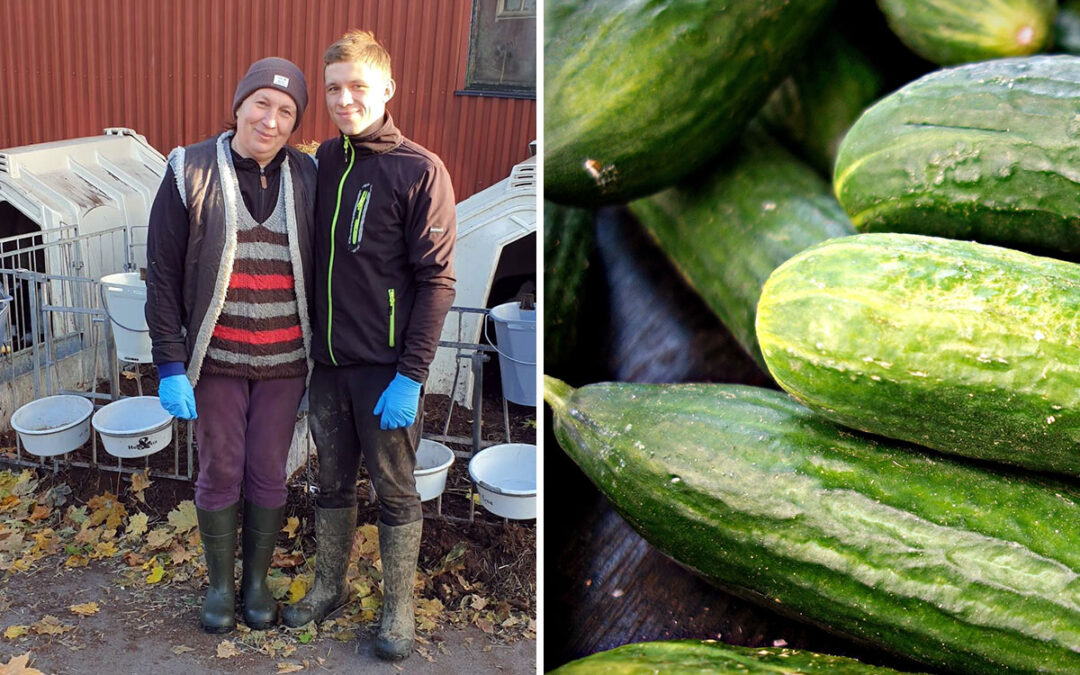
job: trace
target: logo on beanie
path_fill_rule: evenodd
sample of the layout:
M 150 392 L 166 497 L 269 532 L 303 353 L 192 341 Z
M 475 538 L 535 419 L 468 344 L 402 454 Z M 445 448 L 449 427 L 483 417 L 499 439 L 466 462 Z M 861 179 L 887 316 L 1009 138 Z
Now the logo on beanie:
M 289 78 L 285 76 L 281 75 L 274 75 L 273 82 L 274 85 L 286 88 L 289 86 Z

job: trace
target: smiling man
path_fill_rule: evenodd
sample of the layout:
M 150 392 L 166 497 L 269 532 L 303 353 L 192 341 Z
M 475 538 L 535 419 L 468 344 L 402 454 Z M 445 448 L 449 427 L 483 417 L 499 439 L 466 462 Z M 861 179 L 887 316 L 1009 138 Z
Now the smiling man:
M 380 502 L 378 526 L 384 585 L 383 617 L 374 650 L 381 659 L 400 660 L 412 654 L 414 639 L 413 587 L 422 527 L 421 505 L 413 475 L 422 427 L 422 390 L 454 292 L 452 261 L 456 235 L 455 198 L 446 168 L 435 154 L 402 136 L 385 107 L 396 91 L 388 53 L 369 32 L 351 31 L 328 48 L 324 56 L 324 91 L 328 112 L 341 134 L 323 143 L 316 152 L 319 166 L 316 207 L 313 371 L 310 392 L 311 427 L 319 459 L 319 496 L 316 502 L 316 581 L 306 597 L 283 610 L 283 622 L 293 627 L 320 620 L 349 598 L 345 577 L 356 519 L 356 475 L 362 458 Z

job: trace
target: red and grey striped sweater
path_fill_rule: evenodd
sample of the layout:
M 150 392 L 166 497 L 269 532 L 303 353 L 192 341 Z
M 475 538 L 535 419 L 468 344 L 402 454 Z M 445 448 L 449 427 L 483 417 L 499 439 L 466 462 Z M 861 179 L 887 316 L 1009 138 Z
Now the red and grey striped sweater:
M 265 222 L 258 224 L 246 209 L 238 209 L 237 246 L 224 304 L 212 333 L 203 367 L 205 373 L 255 379 L 303 377 L 308 373 L 286 229 L 283 199 L 279 199 L 277 206 Z

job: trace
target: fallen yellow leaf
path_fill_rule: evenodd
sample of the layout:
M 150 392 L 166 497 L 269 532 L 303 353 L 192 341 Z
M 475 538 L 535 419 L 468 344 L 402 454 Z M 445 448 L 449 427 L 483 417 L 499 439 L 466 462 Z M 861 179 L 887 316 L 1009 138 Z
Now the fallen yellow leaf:
M 51 510 L 48 506 L 37 504 L 28 518 L 31 522 L 46 519 L 51 514 Z
M 46 615 L 40 620 L 34 623 L 30 626 L 31 630 L 37 634 L 44 635 L 58 635 L 73 630 L 74 626 L 62 624 L 59 619 L 51 615 Z
M 97 613 L 99 609 L 97 602 L 89 602 L 85 603 L 68 606 L 70 611 L 80 616 L 90 616 Z
M 31 651 L 19 656 L 13 656 L 6 664 L 0 664 L 0 675 L 44 675 L 41 671 L 29 666 L 29 662 Z
M 132 475 L 132 491 L 140 502 L 145 503 L 145 497 L 144 492 L 152 483 L 148 474 L 148 468 Z
M 287 520 L 285 525 L 281 531 L 287 533 L 290 539 L 294 538 L 299 525 L 299 519 L 294 516 L 290 516 Z
M 179 565 L 197 557 L 196 552 L 183 546 L 178 542 L 175 542 L 169 552 L 172 563 Z
M 131 538 L 136 538 L 140 537 L 148 531 L 148 515 L 144 513 L 137 513 L 130 517 L 127 527 L 125 531 L 125 535 Z
M 187 652 L 192 652 L 196 649 L 183 645 L 176 645 L 171 648 L 171 652 L 177 655 L 181 655 Z
M 126 516 L 126 509 L 111 492 L 107 492 L 102 495 L 95 496 L 88 501 L 88 506 L 91 510 L 90 517 L 90 523 L 95 526 L 105 524 L 106 529 L 115 529 L 119 527 Z
M 84 555 L 70 555 L 64 562 L 64 567 L 73 568 L 84 567 L 89 564 L 89 558 Z
M 233 642 L 228 640 L 224 640 L 217 646 L 216 655 L 219 658 L 230 658 L 239 655 L 239 652 Z
M 146 578 L 146 582 L 150 584 L 158 583 L 162 580 L 164 573 L 164 568 L 160 565 L 154 565 L 150 573 Z
M 303 670 L 304 666 L 300 664 L 293 663 L 279 662 L 277 665 L 277 673 L 280 674 L 297 672 Z
M 25 625 L 13 625 L 6 628 L 3 635 L 7 639 L 15 639 L 27 634 L 29 630 L 29 627 Z
M 146 545 L 148 549 L 153 550 L 163 549 L 169 546 L 173 539 L 173 535 L 166 527 L 159 527 L 149 533 L 146 538 Z
M 307 585 L 302 577 L 296 577 L 289 586 L 288 593 L 288 601 L 290 604 L 298 602 L 307 592 Z
M 108 541 L 110 542 L 100 542 L 94 546 L 94 551 L 90 554 L 92 558 L 98 559 L 107 557 L 111 557 L 115 555 L 119 552 L 115 542 Z
M 168 515 L 168 522 L 175 530 L 177 534 L 183 533 L 195 528 L 198 524 L 195 506 L 193 500 L 184 500 L 172 511 Z

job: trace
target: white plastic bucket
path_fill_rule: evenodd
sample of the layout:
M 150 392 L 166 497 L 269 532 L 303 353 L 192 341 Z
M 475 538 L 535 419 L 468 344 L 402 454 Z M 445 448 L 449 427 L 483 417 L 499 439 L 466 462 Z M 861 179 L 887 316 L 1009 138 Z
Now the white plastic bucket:
M 503 394 L 508 401 L 527 406 L 535 406 L 537 402 L 536 357 L 536 310 L 523 310 L 516 301 L 496 306 L 490 310 L 490 316 L 495 325 Z
M 90 425 L 89 421 L 94 405 L 88 398 L 75 395 L 57 395 L 34 400 L 18 408 L 11 417 L 10 424 L 18 433 L 23 447 L 28 453 L 39 456 L 53 456 L 67 453 L 81 446 L 89 439 Z
M 477 486 L 481 501 L 485 509 L 496 515 L 511 519 L 531 519 L 536 517 L 536 446 L 532 444 L 501 444 L 489 447 L 473 456 L 469 464 L 469 475 Z
M 103 306 L 111 322 L 118 359 L 128 362 L 151 363 L 151 341 L 145 317 L 146 289 L 145 283 L 137 272 L 109 274 L 100 279 Z
M 414 470 L 416 488 L 420 495 L 421 501 L 428 501 L 441 495 L 445 489 L 449 468 L 453 464 L 455 457 L 453 452 L 448 446 L 429 439 L 421 439 L 416 456 L 416 466 Z
M 155 396 L 143 396 L 119 399 L 103 407 L 94 414 L 92 422 L 94 428 L 101 436 L 105 450 L 111 455 L 121 458 L 132 458 L 141 457 L 155 453 L 168 445 L 172 438 L 172 416 L 162 408 L 159 398 Z

